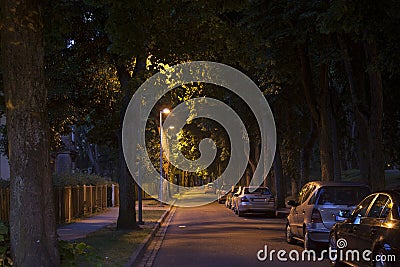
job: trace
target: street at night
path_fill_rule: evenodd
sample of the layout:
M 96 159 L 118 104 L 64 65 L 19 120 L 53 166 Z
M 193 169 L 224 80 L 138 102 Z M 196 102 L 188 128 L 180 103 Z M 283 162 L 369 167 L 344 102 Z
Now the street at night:
M 194 266 L 356 266 L 363 267 L 400 266 L 400 44 L 400 1 L 343 0 L 339 1 L 297 0 L 197 1 L 73 0 L 0 0 L 0 267 L 123 266 L 157 267 Z
M 326 259 L 321 262 L 312 262 L 306 261 L 292 262 L 286 253 L 287 262 L 279 262 L 276 254 L 278 250 L 284 250 L 288 253 L 292 250 L 298 250 L 300 257 L 303 250 L 301 241 L 296 245 L 289 245 L 285 239 L 285 218 L 274 218 L 258 214 L 241 217 L 236 216 L 232 210 L 227 209 L 225 205 L 214 202 L 205 206 L 190 208 L 184 208 L 178 207 L 172 212 L 172 216 L 160 248 L 156 252 L 154 261 L 149 263 L 153 266 L 265 266 L 329 266 L 330 262 Z M 273 255 L 273 262 L 268 258 L 264 261 L 259 261 L 256 254 L 266 246 L 268 254 L 273 250 L 277 250 Z M 159 241 L 156 237 L 153 243 Z M 263 253 L 259 256 L 264 257 Z

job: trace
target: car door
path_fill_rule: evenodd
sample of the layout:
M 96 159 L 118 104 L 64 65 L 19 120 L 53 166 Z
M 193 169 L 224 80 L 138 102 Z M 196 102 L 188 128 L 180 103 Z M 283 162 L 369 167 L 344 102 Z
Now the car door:
M 298 220 L 299 214 L 299 209 L 300 211 L 302 207 L 301 206 L 302 197 L 304 194 L 308 186 L 308 184 L 302 187 L 302 188 L 299 192 L 296 201 L 296 205 L 291 208 L 290 213 L 290 217 L 292 218 L 291 222 L 289 219 L 290 226 L 291 224 L 291 229 L 292 233 L 296 236 L 300 236 L 302 235 L 302 231 L 301 230 L 300 235 L 298 230 L 299 228 L 299 218 Z
M 360 246 L 358 241 L 360 232 L 360 226 L 361 222 L 366 216 L 367 212 L 373 201 L 377 196 L 377 194 L 373 194 L 368 196 L 358 204 L 356 208 L 353 211 L 349 219 L 342 223 L 338 232 L 338 239 L 343 237 L 346 241 L 346 245 L 343 250 L 353 250 Z
M 369 249 L 371 249 L 371 245 L 377 237 L 380 226 L 386 218 L 387 214 L 387 207 L 390 202 L 390 197 L 386 194 L 380 193 L 374 200 L 365 218 L 362 218 L 357 230 L 357 234 L 358 238 L 356 243 L 356 247 L 359 251 L 363 251 Z
M 311 194 L 315 189 L 315 185 L 313 184 L 306 184 L 299 193 L 298 201 L 299 205 L 295 207 L 294 214 L 294 218 L 296 226 L 296 235 L 300 237 L 303 237 L 303 226 L 305 218 L 309 212 L 308 203 L 308 199 Z

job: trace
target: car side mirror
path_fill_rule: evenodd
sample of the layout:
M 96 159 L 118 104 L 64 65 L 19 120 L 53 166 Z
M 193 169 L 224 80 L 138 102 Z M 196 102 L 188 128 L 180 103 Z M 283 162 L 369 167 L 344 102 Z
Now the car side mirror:
M 298 204 L 293 200 L 289 200 L 287 203 L 287 205 L 294 207 L 298 206 Z

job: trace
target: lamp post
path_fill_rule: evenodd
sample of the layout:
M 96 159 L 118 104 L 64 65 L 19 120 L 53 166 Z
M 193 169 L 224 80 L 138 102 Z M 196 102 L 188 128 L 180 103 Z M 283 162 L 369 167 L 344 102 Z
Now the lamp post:
M 160 118 L 160 182 L 159 195 L 160 205 L 162 205 L 163 195 L 163 165 L 162 167 L 163 161 L 163 149 L 162 145 L 163 139 L 162 120 L 162 114 L 169 114 L 170 112 L 171 111 L 167 108 L 162 109 L 159 114 Z

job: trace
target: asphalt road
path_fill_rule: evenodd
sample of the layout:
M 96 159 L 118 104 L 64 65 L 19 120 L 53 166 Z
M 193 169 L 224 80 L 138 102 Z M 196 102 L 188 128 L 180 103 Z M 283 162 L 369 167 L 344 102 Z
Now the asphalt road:
M 241 219 L 221 204 L 213 203 L 205 206 L 192 208 L 177 208 L 168 227 L 163 241 L 153 262 L 153 266 L 157 267 L 170 266 L 282 266 L 331 266 L 327 259 L 321 261 L 301 261 L 303 248 L 301 244 L 295 245 L 287 244 L 284 237 L 285 219 L 271 218 L 260 216 L 249 216 Z M 282 250 L 286 251 L 285 255 L 281 254 L 281 258 L 287 258 L 286 262 L 278 260 L 277 251 Z M 260 258 L 265 257 L 265 246 L 267 246 L 267 258 L 263 261 L 258 260 L 258 253 Z M 290 252 L 293 259 L 299 255 L 299 261 L 292 261 L 289 257 Z M 272 250 L 276 251 L 271 257 L 269 256 Z

